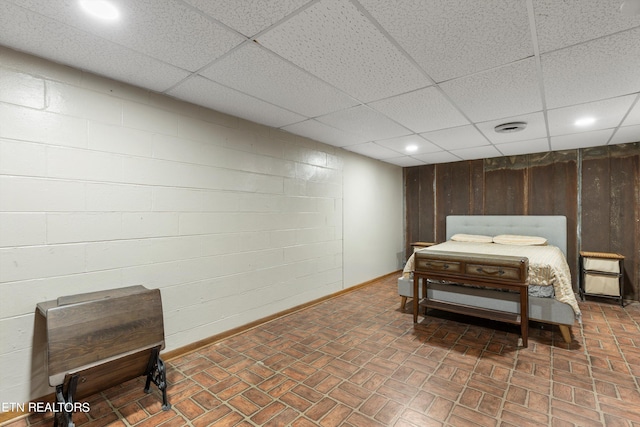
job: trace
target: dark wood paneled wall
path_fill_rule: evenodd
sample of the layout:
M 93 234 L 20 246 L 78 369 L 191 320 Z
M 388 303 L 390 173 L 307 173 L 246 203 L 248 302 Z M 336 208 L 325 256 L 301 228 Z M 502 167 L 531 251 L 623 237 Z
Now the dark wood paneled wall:
M 444 242 L 446 216 L 451 214 L 524 215 L 563 215 L 567 217 L 568 229 L 568 261 L 571 269 L 575 290 L 577 286 L 578 254 L 580 250 L 622 253 L 625 257 L 625 299 L 640 300 L 640 142 L 636 143 L 576 150 L 572 150 L 404 168 L 407 256 L 411 253 L 410 242 L 419 241 Z
M 616 252 L 625 256 L 624 265 L 624 289 L 626 298 L 640 300 L 640 150 L 640 143 L 591 148 L 582 151 L 581 234 L 581 249 L 591 251 Z

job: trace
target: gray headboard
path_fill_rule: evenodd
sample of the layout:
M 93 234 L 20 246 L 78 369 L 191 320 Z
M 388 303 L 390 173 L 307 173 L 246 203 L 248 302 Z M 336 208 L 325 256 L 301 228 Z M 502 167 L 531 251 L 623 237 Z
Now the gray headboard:
M 563 253 L 567 256 L 567 222 L 565 216 L 545 215 L 451 215 L 446 217 L 446 236 L 448 241 L 455 234 L 459 233 L 468 234 L 477 234 L 493 236 L 501 234 L 512 234 L 534 236 L 540 236 L 546 238 L 549 244 L 559 247 Z

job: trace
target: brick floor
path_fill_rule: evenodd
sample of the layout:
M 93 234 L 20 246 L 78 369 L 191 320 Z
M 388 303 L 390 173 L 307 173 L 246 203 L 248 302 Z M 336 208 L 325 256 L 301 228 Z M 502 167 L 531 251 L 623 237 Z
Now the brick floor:
M 144 394 L 142 377 L 85 400 L 91 404 L 91 412 L 73 416 L 77 426 L 353 426 L 420 426 L 640 426 L 640 303 L 629 304 L 624 308 L 605 302 L 579 302 L 583 312 L 583 327 L 573 326 L 573 343 L 565 344 L 557 327 L 532 324 L 528 349 L 518 348 L 518 327 L 434 312 L 414 326 L 409 303 L 406 312 L 400 311 L 394 278 L 387 278 L 202 348 L 190 354 L 166 361 L 172 410 L 162 411 L 160 393 Z M 51 415 L 35 414 L 5 423 L 9 427 L 52 425 Z

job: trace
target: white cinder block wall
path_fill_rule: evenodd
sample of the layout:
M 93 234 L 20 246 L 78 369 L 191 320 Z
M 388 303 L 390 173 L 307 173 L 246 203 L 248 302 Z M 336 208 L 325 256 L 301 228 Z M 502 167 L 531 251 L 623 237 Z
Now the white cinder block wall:
M 40 334 L 34 326 L 36 304 L 59 296 L 139 284 L 162 290 L 167 350 L 174 349 L 399 269 L 397 254 L 402 251 L 402 169 L 362 157 L 323 144 L 164 97 L 0 47 L 0 367 L 0 402 L 22 402 L 51 393 L 45 376 Z M 378 180 L 374 183 L 359 179 L 364 174 Z

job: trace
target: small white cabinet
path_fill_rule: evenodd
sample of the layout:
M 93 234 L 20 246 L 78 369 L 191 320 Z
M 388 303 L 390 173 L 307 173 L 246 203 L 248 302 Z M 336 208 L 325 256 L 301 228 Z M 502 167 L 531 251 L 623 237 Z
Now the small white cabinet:
M 585 296 L 596 296 L 616 299 L 623 307 L 623 288 L 624 256 L 616 253 L 592 252 L 580 251 L 580 265 L 579 288 L 581 299 L 584 300 Z

